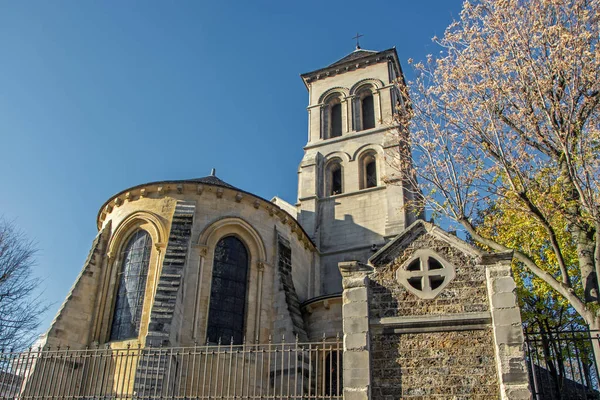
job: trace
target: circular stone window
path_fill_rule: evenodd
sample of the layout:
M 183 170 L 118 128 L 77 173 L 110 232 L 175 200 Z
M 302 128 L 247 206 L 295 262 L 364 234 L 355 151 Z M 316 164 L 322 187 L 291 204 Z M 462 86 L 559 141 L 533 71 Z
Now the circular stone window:
M 416 251 L 413 256 L 396 271 L 396 280 L 412 293 L 421 298 L 426 299 L 433 299 L 444 289 L 455 276 L 455 270 L 454 266 L 445 260 L 436 253 L 430 250 L 424 249 Z

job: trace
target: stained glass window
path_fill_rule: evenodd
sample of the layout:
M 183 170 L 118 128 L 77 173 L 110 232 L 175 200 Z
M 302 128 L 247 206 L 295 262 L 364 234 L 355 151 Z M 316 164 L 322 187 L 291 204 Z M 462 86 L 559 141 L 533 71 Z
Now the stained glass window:
M 151 250 L 151 240 L 150 235 L 145 231 L 139 230 L 132 235 L 124 249 L 122 257 L 122 261 L 118 277 L 118 288 L 117 292 L 110 337 L 110 341 L 130 339 L 137 337 L 139 332 L 146 284 Z
M 208 342 L 215 343 L 219 342 L 229 344 L 232 338 L 235 345 L 243 342 L 243 336 L 248 265 L 248 254 L 245 246 L 239 239 L 233 236 L 229 236 L 220 240 L 216 245 L 213 267 L 213 272 L 208 320 L 207 336 Z

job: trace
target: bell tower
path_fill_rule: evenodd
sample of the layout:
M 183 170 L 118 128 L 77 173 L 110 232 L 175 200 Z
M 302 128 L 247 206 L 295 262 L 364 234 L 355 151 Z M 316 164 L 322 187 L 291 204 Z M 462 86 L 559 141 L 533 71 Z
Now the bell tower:
M 410 213 L 404 207 L 414 195 L 414 188 L 408 188 L 400 173 L 392 169 L 386 159 L 396 157 L 403 148 L 395 135 L 390 135 L 389 131 L 403 128 L 394 123 L 394 113 L 402 112 L 400 105 L 404 103 L 395 82 L 405 83 L 395 47 L 380 52 L 361 49 L 358 45 L 356 50 L 329 66 L 301 75 L 309 94 L 308 117 L 308 139 L 298 173 L 298 220 L 320 249 L 320 296 L 342 291 L 338 262 L 354 260 L 366 262 L 373 252 L 416 220 L 417 216 Z M 397 178 L 390 182 L 392 176 Z

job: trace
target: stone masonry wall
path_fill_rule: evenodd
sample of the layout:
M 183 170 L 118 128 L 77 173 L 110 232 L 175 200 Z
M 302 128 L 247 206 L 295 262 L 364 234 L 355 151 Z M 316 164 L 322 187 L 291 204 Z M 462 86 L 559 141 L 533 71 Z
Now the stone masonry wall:
M 498 386 L 494 358 L 494 350 L 491 329 L 483 330 L 402 334 L 403 335 L 387 334 L 373 335 L 371 342 L 372 384 L 372 399 L 405 399 L 422 400 L 436 398 L 442 398 L 460 400 L 465 399 L 498 399 Z

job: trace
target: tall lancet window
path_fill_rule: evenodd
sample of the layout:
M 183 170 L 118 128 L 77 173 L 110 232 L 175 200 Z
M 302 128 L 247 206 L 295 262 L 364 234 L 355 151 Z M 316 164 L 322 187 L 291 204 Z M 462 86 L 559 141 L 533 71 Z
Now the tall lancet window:
M 374 103 L 372 94 L 368 94 L 362 98 L 361 104 L 362 124 L 362 130 L 370 129 L 375 127 L 375 122 Z
M 365 154 L 360 157 L 360 188 L 363 189 L 370 188 L 378 186 L 377 171 L 377 165 L 376 156 L 374 152 L 369 151 L 369 152 Z
M 339 102 L 332 105 L 331 108 L 331 137 L 338 137 L 342 135 L 342 107 Z
M 340 161 L 336 160 L 329 163 L 326 167 L 325 192 L 327 196 L 335 195 L 343 193 L 343 170 Z
M 150 235 L 145 230 L 138 230 L 131 237 L 124 248 L 118 279 L 118 289 L 116 297 L 114 313 L 111 329 L 110 340 L 115 341 L 136 338 L 139 332 L 143 305 L 152 243 Z
M 220 342 L 229 344 L 233 337 L 233 344 L 241 344 L 244 336 L 244 323 L 248 266 L 248 253 L 244 244 L 237 237 L 229 236 L 219 240 L 215 249 L 210 301 L 208 317 L 207 340 L 212 343 Z
M 366 188 L 376 187 L 377 186 L 377 182 L 376 161 L 373 159 L 366 163 L 365 169 L 366 175 Z

